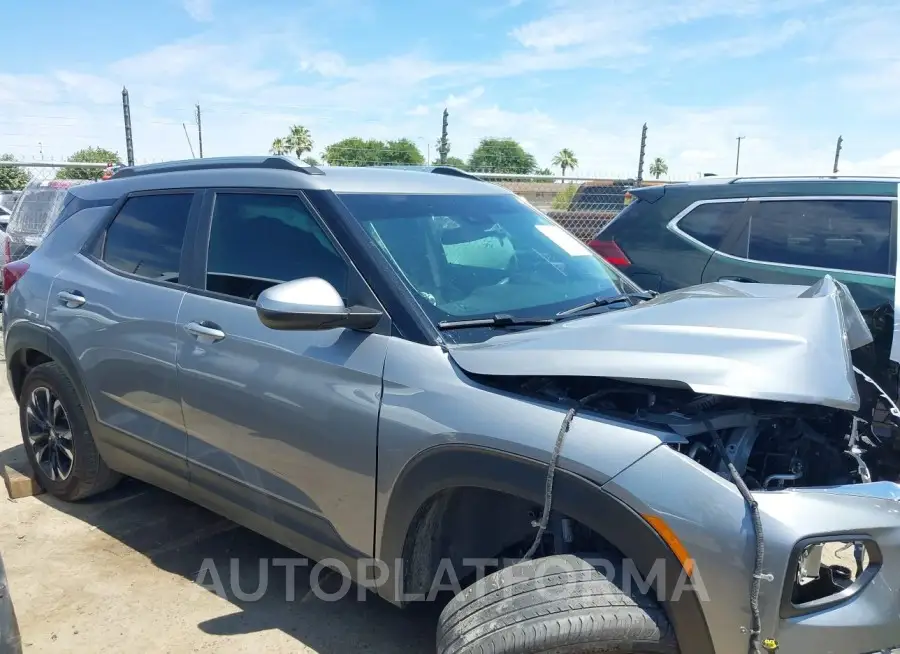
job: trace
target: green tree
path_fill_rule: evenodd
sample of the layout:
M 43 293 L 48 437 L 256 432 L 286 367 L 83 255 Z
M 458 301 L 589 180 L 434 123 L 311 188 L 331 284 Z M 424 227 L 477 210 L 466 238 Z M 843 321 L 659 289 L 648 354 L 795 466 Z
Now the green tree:
M 311 156 L 307 156 L 302 159 L 303 162 L 310 166 L 319 166 L 320 164 L 318 160 L 315 157 Z
M 470 171 L 518 174 L 529 174 L 534 172 L 537 168 L 535 157 L 529 153 L 516 141 L 510 138 L 484 138 L 472 153 L 469 160 L 468 167 Z
M 664 175 L 668 175 L 668 166 L 665 160 L 661 157 L 656 157 L 649 167 L 649 171 L 650 175 L 657 179 Z
M 551 163 L 561 169 L 562 176 L 564 177 L 567 169 L 570 170 L 576 168 L 578 165 L 578 161 L 573 151 L 567 148 L 563 148 L 554 156 Z
M 279 137 L 273 140 L 272 145 L 270 149 L 270 153 L 274 155 L 285 155 L 289 153 L 290 149 L 286 143 L 285 139 Z
M 563 189 L 559 191 L 552 201 L 552 209 L 565 211 L 569 209 L 572 201 L 574 198 L 580 186 L 579 184 L 571 183 L 563 183 Z
M 116 164 L 121 165 L 122 162 L 117 152 L 98 147 L 88 147 L 77 151 L 70 156 L 67 160 L 68 162 L 89 163 Z M 104 171 L 102 168 L 70 168 L 66 167 L 59 170 L 55 178 L 60 179 L 99 180 Z
M 27 185 L 31 178 L 30 173 L 24 168 L 20 166 L 0 166 L 0 190 L 21 190 Z M 8 153 L 0 154 L 0 161 L 8 162 L 12 162 L 16 161 L 15 156 Z
M 322 158 L 330 165 L 337 166 L 369 166 L 379 164 L 384 146 L 383 142 L 373 139 L 365 140 L 358 137 L 349 137 L 327 146 L 322 154 Z
M 394 140 L 386 141 L 381 157 L 381 164 L 407 165 L 423 165 L 426 163 L 425 158 L 414 142 L 405 138 Z
M 299 125 L 292 125 L 288 134 L 284 140 L 289 151 L 294 153 L 299 159 L 304 154 L 312 151 L 314 144 L 309 131 L 305 126 Z
M 536 175 L 551 176 L 553 175 L 552 171 L 549 168 L 545 167 L 537 170 L 535 172 Z
M 467 163 L 462 159 L 458 157 L 452 156 L 448 156 L 444 165 L 456 168 L 463 170 L 467 170 Z M 439 157 L 432 162 L 432 165 L 441 165 Z
M 365 140 L 359 137 L 350 137 L 327 146 L 322 154 L 322 158 L 330 165 L 343 166 L 405 165 L 421 165 L 425 163 L 425 159 L 415 144 L 407 138 L 385 142 L 375 139 L 369 139 Z

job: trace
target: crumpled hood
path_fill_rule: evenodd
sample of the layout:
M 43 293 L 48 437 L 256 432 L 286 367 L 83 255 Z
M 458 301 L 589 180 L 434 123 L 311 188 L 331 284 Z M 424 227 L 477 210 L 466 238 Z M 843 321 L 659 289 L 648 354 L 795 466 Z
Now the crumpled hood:
M 850 351 L 871 342 L 873 338 L 847 288 L 828 275 L 811 287 L 729 282 L 709 283 L 667 293 L 635 306 L 518 332 L 502 334 L 478 344 L 448 345 L 451 359 L 464 370 L 473 374 L 512 376 L 590 376 L 667 385 L 682 384 L 699 393 L 814 404 L 856 411 L 860 405 Z

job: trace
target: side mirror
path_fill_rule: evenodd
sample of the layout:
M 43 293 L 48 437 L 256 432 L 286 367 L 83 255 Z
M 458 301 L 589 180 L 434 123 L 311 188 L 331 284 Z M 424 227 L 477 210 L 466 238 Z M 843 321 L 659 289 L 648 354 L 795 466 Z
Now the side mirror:
M 352 329 L 372 329 L 382 316 L 383 312 L 365 307 L 355 307 L 347 308 L 337 290 L 328 282 L 320 278 L 310 277 L 287 282 L 268 288 L 260 294 L 256 302 L 256 311 L 261 322 L 267 327 L 277 330 L 324 330 L 342 327 Z

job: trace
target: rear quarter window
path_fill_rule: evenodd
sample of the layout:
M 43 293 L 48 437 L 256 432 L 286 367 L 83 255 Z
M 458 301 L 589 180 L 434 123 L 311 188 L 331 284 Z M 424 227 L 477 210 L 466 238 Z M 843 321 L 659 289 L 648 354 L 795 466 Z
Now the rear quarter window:
M 677 229 L 707 246 L 713 249 L 719 249 L 725 236 L 734 225 L 742 209 L 745 205 L 745 201 L 734 201 L 730 202 L 718 201 L 713 201 L 697 205 L 679 220 L 675 223 Z

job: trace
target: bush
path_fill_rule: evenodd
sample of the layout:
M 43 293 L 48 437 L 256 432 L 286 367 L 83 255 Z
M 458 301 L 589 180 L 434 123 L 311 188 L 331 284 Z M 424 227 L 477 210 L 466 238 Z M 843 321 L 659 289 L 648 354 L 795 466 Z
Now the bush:
M 564 188 L 556 194 L 552 202 L 552 209 L 556 210 L 565 211 L 569 209 L 570 205 L 580 186 L 579 184 L 573 183 L 563 183 Z

